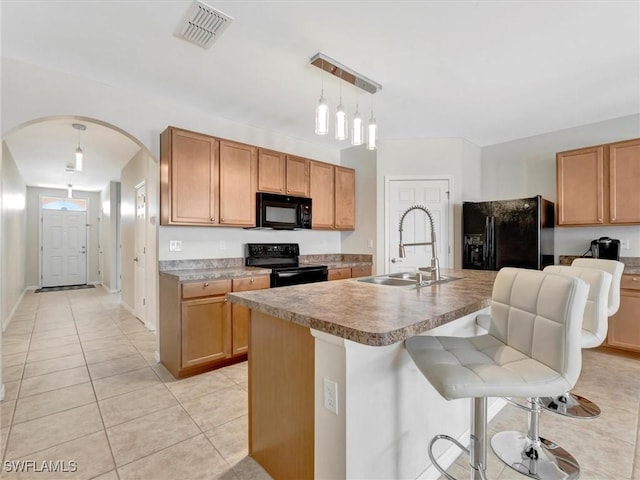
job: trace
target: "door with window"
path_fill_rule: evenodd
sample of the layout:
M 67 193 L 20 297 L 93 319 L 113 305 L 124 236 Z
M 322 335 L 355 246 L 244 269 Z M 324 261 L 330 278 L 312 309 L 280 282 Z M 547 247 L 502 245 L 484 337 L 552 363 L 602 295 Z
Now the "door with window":
M 402 216 L 410 207 L 418 205 L 425 207 L 432 215 L 436 240 L 436 252 L 441 268 L 450 268 L 450 238 L 451 213 L 449 197 L 450 193 L 449 179 L 389 179 L 387 185 L 388 198 L 387 221 L 388 231 L 387 262 L 386 269 L 387 273 L 416 270 L 420 267 L 427 267 L 431 266 L 432 247 L 428 245 L 405 247 L 405 257 L 401 258 L 399 254 L 400 237 L 399 232 L 399 223 Z M 412 210 L 404 217 L 402 243 L 422 243 L 431 242 L 430 223 L 428 216 L 422 210 Z
M 85 199 L 69 199 L 49 197 L 43 197 L 41 203 L 41 220 L 42 224 L 41 235 L 41 263 L 42 267 L 41 282 L 43 287 L 65 286 L 86 284 L 87 276 L 87 211 Z

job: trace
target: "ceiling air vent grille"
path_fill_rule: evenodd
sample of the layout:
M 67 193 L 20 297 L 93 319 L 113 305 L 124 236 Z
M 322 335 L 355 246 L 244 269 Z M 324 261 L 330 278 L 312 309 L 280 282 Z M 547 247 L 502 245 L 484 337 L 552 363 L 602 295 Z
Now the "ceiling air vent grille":
M 178 36 L 203 48 L 210 48 L 211 46 L 226 29 L 233 20 L 233 18 L 199 1 L 195 1 L 189 11 L 185 21 L 178 31 Z

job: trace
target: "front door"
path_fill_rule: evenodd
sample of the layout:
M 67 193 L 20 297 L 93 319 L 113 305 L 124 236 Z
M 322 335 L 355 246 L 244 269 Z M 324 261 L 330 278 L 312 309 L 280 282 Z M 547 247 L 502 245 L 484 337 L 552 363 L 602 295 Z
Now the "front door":
M 87 230 L 87 211 L 52 210 L 42 209 L 42 287 L 78 285 L 86 284 Z
M 388 260 L 385 268 L 387 273 L 416 270 L 420 267 L 427 267 L 431 265 L 432 251 L 432 246 L 423 246 L 405 247 L 405 257 L 400 259 L 399 250 L 399 223 L 403 213 L 412 206 L 418 205 L 423 206 L 430 211 L 433 217 L 438 259 L 441 268 L 447 268 L 451 267 L 449 260 L 450 247 L 449 230 L 450 225 L 449 180 L 443 179 L 429 180 L 393 179 L 388 181 L 388 212 L 387 225 L 389 230 L 388 235 Z M 430 223 L 427 215 L 422 210 L 413 210 L 406 215 L 403 225 L 403 243 L 422 243 L 431 241 L 430 228 Z
M 135 232 L 135 309 L 136 315 L 141 321 L 145 322 L 146 299 L 145 301 L 146 293 L 146 205 L 146 192 L 145 185 L 142 184 L 136 187 L 136 209 Z

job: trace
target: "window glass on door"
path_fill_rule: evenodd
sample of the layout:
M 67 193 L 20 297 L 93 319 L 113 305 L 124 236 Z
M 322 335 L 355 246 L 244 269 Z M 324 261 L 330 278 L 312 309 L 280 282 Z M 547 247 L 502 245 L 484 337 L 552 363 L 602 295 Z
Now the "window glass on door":
M 66 198 L 52 197 L 42 197 L 41 201 L 43 210 L 55 210 L 78 211 L 87 211 L 87 200 L 85 199 Z

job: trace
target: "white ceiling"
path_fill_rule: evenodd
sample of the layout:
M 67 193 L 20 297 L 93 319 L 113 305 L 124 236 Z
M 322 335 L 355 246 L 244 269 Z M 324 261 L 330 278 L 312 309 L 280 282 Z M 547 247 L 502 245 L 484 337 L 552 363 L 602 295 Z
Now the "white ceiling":
M 205 0 L 209 4 L 236 19 L 210 50 L 204 50 L 173 36 L 192 2 L 184 0 L 75 1 L 2 1 L 2 55 L 90 78 L 114 86 L 171 99 L 225 118 L 339 149 L 349 145 L 313 134 L 313 111 L 320 95 L 321 72 L 307 61 L 319 51 L 381 84 L 383 90 L 374 96 L 361 92 L 360 111 L 368 118 L 372 100 L 381 139 L 460 137 L 483 146 L 640 112 L 640 1 L 391 1 L 377 0 L 233 1 Z M 44 125 L 25 134 L 14 154 L 27 183 L 33 182 L 21 165 L 46 154 L 53 163 L 54 150 L 41 145 L 38 155 L 27 150 L 54 138 Z M 325 94 L 332 109 L 338 104 L 338 80 L 325 75 Z M 343 101 L 348 112 L 355 111 L 355 87 L 343 88 Z M 51 129 L 73 134 L 69 120 L 65 128 L 52 122 Z M 66 159 L 78 136 L 71 136 L 70 146 L 60 148 Z M 11 148 L 16 143 L 17 132 L 6 139 Z M 83 137 L 89 144 L 94 129 L 89 128 Z

